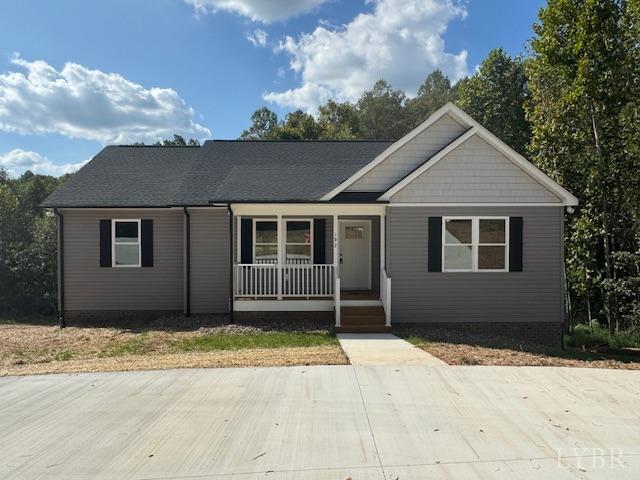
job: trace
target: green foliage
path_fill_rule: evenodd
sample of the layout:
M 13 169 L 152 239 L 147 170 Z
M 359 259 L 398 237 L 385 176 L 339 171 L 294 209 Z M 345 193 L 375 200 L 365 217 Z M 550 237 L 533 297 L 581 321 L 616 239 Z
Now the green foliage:
M 476 74 L 460 82 L 456 92 L 458 105 L 470 115 L 502 140 L 520 153 L 524 154 L 531 135 L 530 126 L 525 117 L 524 103 L 528 95 L 527 84 L 523 60 L 519 58 L 511 58 L 503 49 L 493 49 L 481 64 Z
M 428 75 L 423 83 L 419 88 L 416 97 L 408 100 L 406 104 L 409 116 L 413 125 L 419 124 L 441 107 L 450 101 L 455 101 L 457 96 L 457 88 L 453 88 L 449 79 L 439 70 L 435 70 Z
M 39 314 L 50 315 L 55 311 L 56 301 L 56 262 L 57 242 L 56 219 L 47 215 L 38 206 L 66 177 L 59 179 L 27 172 L 17 179 L 11 179 L 0 168 L 0 176 L 3 180 L 0 184 L 0 314 L 25 315 Z
M 266 107 L 262 107 L 254 112 L 251 117 L 252 124 L 250 128 L 242 132 L 240 139 L 247 140 L 259 140 L 274 139 L 274 132 L 278 126 L 278 119 L 277 115 Z
M 360 118 L 359 113 L 355 105 L 347 102 L 343 103 L 339 103 L 329 100 L 326 104 L 319 107 L 318 124 L 321 130 L 321 140 L 351 140 L 361 138 L 360 123 Z
M 406 95 L 400 90 L 394 90 L 389 83 L 383 80 L 379 80 L 373 85 L 372 89 L 364 92 L 357 103 L 360 120 L 361 138 L 369 140 L 397 140 L 410 130 L 412 126 L 408 113 L 405 107 Z
M 627 280 L 620 282 L 619 273 L 628 269 L 620 263 L 629 262 L 633 253 L 640 251 L 640 204 L 639 200 L 640 138 L 638 47 L 638 1 L 604 0 L 550 0 L 540 14 L 540 21 L 534 27 L 535 36 L 531 43 L 533 55 L 525 64 L 529 80 L 530 99 L 526 103 L 527 114 L 532 126 L 532 139 L 529 147 L 534 163 L 580 198 L 581 206 L 574 215 L 569 216 L 566 225 L 567 282 L 571 293 L 572 317 L 576 320 L 593 318 L 591 313 L 605 312 L 612 333 L 620 326 L 625 327 L 633 318 L 629 312 L 640 297 L 640 289 L 629 289 Z
M 589 324 L 585 324 L 575 325 L 565 337 L 565 345 L 568 347 L 581 348 L 579 347 L 591 348 L 598 347 L 621 348 L 636 348 L 640 347 L 640 330 L 638 328 L 622 332 L 622 331 L 611 335 L 608 330 L 596 322 Z

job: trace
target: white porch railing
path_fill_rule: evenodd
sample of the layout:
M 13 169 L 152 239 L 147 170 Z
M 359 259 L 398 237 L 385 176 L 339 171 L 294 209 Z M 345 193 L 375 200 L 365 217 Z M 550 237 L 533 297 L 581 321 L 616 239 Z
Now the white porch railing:
M 391 326 L 391 278 L 387 276 L 386 268 L 381 268 L 380 289 L 380 296 L 383 306 L 385 313 L 386 320 L 385 322 L 386 326 Z
M 334 275 L 334 266 L 330 264 L 289 264 L 283 265 L 263 263 L 259 264 L 235 264 L 234 283 L 236 297 L 330 297 L 334 295 L 335 288 Z M 282 284 L 280 284 L 278 273 L 281 267 L 282 273 Z

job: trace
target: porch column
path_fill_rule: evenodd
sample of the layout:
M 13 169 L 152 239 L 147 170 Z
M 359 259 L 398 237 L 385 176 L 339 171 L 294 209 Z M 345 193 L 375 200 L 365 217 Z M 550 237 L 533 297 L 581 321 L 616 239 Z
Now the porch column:
M 380 231 L 380 267 L 381 273 L 386 271 L 386 248 L 385 244 L 386 240 L 386 215 L 379 215 Z
M 385 325 L 390 328 L 391 324 L 391 280 L 388 276 L 386 268 L 386 214 L 381 214 L 380 217 L 380 287 L 381 299 L 383 303 L 383 307 L 385 312 Z
M 339 268 L 340 264 L 339 259 L 339 230 L 338 215 L 334 213 L 333 218 L 333 254 L 334 276 L 334 290 L 335 312 L 335 326 L 339 328 L 341 324 L 340 311 L 340 285 L 341 285 Z
M 282 218 L 281 214 L 278 214 L 277 217 L 277 299 L 282 301 L 283 295 L 283 258 L 284 260 L 283 251 L 283 245 L 285 245 L 283 237 Z

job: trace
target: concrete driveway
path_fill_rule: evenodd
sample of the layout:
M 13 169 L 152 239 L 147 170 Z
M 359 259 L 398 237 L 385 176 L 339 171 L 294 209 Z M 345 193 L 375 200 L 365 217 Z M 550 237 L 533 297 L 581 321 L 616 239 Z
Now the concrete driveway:
M 401 480 L 435 478 L 568 478 L 637 479 L 640 475 L 640 373 L 628 371 L 523 367 L 444 367 L 415 366 L 387 367 L 322 366 L 277 368 L 186 370 L 0 378 L 0 478 L 93 479 L 305 479 Z

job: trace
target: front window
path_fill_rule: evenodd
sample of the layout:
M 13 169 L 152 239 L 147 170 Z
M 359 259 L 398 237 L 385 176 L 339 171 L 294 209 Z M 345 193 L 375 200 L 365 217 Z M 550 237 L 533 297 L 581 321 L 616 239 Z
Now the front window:
M 443 270 L 452 272 L 459 271 L 507 271 L 507 249 L 508 242 L 507 219 L 503 217 L 475 218 L 443 218 Z
M 312 225 L 310 220 L 286 220 L 286 255 L 285 264 L 312 264 Z
M 140 233 L 140 220 L 112 220 L 113 244 L 113 267 L 140 267 L 141 250 Z
M 255 241 L 254 262 L 257 264 L 276 264 L 278 255 L 277 251 L 278 247 L 277 221 L 273 221 L 255 220 Z

